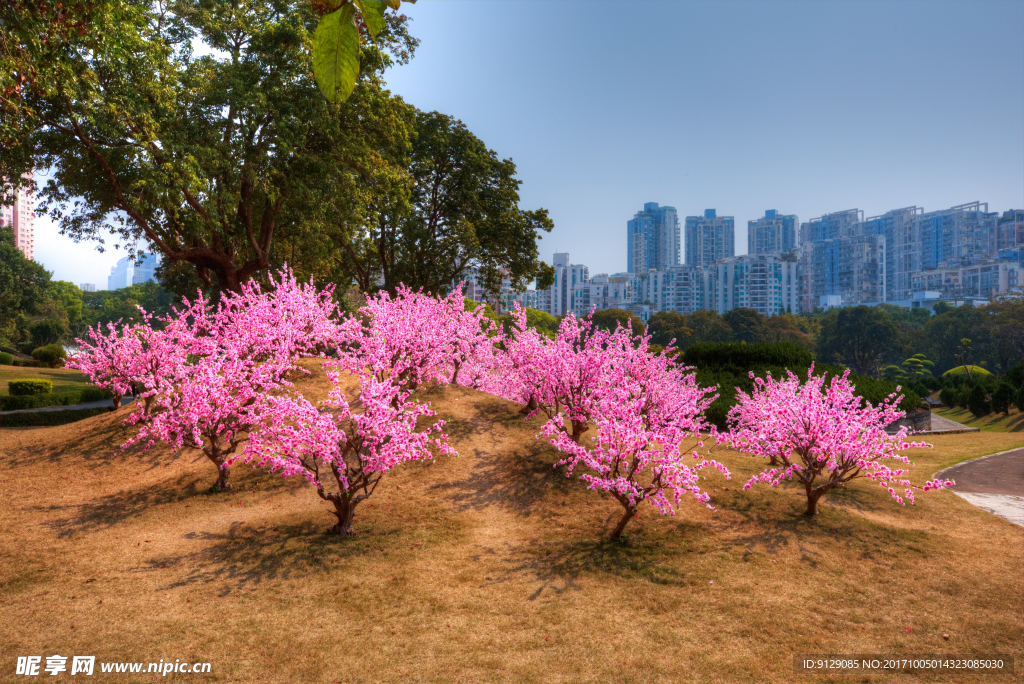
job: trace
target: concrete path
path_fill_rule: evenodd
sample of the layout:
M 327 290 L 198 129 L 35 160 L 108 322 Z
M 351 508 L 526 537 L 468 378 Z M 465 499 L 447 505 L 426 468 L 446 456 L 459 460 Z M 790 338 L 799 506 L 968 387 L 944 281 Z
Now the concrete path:
M 931 419 L 931 430 L 920 434 L 935 434 L 969 432 L 979 432 L 980 428 L 969 427 L 938 415 L 932 412 Z
M 112 406 L 113 399 L 103 399 L 105 400 L 77 404 L 62 406 L 57 406 L 6 411 L 2 412 L 2 415 L 35 412 L 43 412 L 73 410 L 96 408 L 108 408 Z M 134 401 L 134 397 L 123 397 L 120 404 L 123 406 Z
M 974 505 L 1000 516 L 1017 525 L 1024 526 L 1024 447 L 964 462 L 936 473 L 935 477 L 955 480 L 956 484 L 949 488 L 955 493 Z

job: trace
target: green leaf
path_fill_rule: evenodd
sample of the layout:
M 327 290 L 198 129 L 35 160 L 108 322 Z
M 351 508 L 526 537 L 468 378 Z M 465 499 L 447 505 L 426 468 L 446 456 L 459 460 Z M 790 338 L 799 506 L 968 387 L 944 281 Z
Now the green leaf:
M 314 76 L 318 86 L 327 100 L 333 103 L 346 100 L 353 90 L 359 69 L 359 34 L 354 20 L 355 10 L 353 5 L 347 4 L 341 9 L 322 17 L 315 33 L 312 52 Z
M 355 3 L 361 11 L 362 17 L 372 38 L 376 39 L 377 34 L 385 27 L 385 22 L 384 13 L 389 4 L 383 0 L 355 0 Z

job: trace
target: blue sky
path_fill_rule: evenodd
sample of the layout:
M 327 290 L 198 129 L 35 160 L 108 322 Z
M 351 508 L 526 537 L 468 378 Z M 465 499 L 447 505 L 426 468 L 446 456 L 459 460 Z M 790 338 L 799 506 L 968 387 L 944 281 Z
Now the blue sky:
M 591 274 L 625 269 L 625 222 L 649 200 L 677 207 L 681 217 L 712 208 L 736 218 L 737 254 L 746 252 L 746 222 L 771 208 L 807 219 L 832 211 L 859 207 L 869 216 L 912 204 L 933 210 L 975 200 L 987 201 L 992 211 L 1024 207 L 1024 4 L 1017 0 L 926 1 L 752 0 L 603 2 L 598 0 L 423 0 L 403 10 L 413 18 L 412 33 L 422 41 L 413 62 L 388 74 L 390 88 L 418 107 L 454 115 L 501 156 L 517 163 L 523 208 L 549 208 L 556 227 L 541 243 L 541 255 L 550 262 L 552 251 L 570 251 L 573 262 L 588 264 Z M 44 220 L 37 230 L 37 259 L 65 280 L 104 283 L 115 257 L 59 237 Z

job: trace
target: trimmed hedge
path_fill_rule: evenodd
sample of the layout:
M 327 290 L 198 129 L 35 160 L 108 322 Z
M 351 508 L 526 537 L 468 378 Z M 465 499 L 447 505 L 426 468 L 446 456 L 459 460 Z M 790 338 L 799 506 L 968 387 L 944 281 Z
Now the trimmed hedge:
M 788 342 L 752 344 L 729 342 L 724 343 L 702 342 L 690 346 L 683 355 L 683 365 L 707 368 L 727 369 L 744 372 L 764 367 L 809 368 L 813 361 L 813 357 L 809 351 L 794 343 Z
M 959 375 L 967 377 L 967 372 L 962 364 L 952 368 L 943 373 L 943 377 Z M 971 375 L 987 376 L 991 376 L 991 372 L 982 367 L 968 364 L 967 367 L 970 371 Z
M 58 344 L 51 344 L 39 347 L 32 351 L 32 357 L 52 368 L 56 368 L 62 365 L 67 356 L 64 347 Z
M 90 386 L 78 391 L 65 392 L 24 396 L 0 396 L 0 411 L 12 411 L 24 409 L 39 408 L 55 406 L 67 406 L 113 398 L 112 393 L 105 389 Z
M 0 365 L 13 365 L 14 357 L 10 354 L 6 352 L 0 352 Z
M 14 359 L 11 365 L 17 367 L 44 367 L 44 364 L 36 360 Z
M 0 414 L 0 428 L 29 427 L 56 426 L 67 424 L 109 412 L 107 408 L 92 408 L 88 409 L 34 412 L 14 414 Z
M 52 382 L 48 380 L 31 378 L 29 379 L 13 379 L 8 381 L 8 391 L 11 396 L 27 396 L 51 393 L 53 388 Z
M 809 351 L 792 342 L 762 344 L 726 343 L 699 343 L 690 347 L 683 355 L 683 365 L 696 367 L 696 377 L 698 384 L 704 387 L 717 385 L 719 397 L 710 405 L 705 415 L 708 421 L 721 429 L 727 429 L 727 418 L 729 410 L 736 405 L 736 391 L 741 390 L 749 394 L 753 389 L 754 381 L 749 374 L 764 378 L 769 373 L 775 378 L 785 378 L 789 369 L 803 381 L 814 359 Z M 849 377 L 856 394 L 873 404 L 878 404 L 896 391 L 897 383 L 888 379 L 877 380 L 871 377 L 851 373 Z M 908 413 L 917 409 L 921 403 L 921 396 L 908 387 L 902 387 L 899 408 Z M 840 366 L 819 363 L 814 365 L 814 375 L 825 376 L 827 385 L 832 377 L 842 375 L 846 370 Z

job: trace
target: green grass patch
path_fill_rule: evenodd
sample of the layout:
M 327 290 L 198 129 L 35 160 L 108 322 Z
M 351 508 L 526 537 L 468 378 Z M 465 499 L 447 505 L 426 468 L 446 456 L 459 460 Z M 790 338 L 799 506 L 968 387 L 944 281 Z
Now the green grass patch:
M 980 417 L 974 416 L 967 408 L 945 407 L 932 410 L 935 414 L 969 427 L 978 428 L 983 431 L 994 432 L 1024 432 L 1024 414 L 1014 409 L 1008 414 L 991 414 Z
M 35 378 L 48 380 L 53 383 L 53 392 L 57 393 L 80 390 L 91 385 L 82 373 L 76 370 L 59 368 L 55 369 L 38 367 L 34 368 L 26 367 L 0 366 L 0 396 L 8 395 L 7 384 L 8 380 L 26 378 Z
M 43 411 L 23 413 L 11 413 L 0 414 L 0 428 L 57 426 L 68 424 L 108 412 L 108 408 L 91 408 L 87 409 L 74 409 L 55 411 Z

